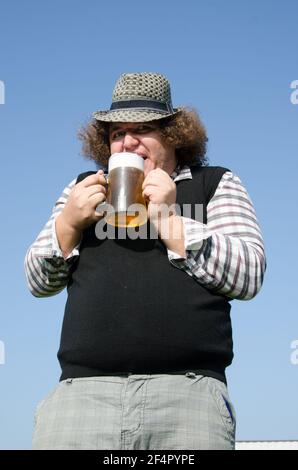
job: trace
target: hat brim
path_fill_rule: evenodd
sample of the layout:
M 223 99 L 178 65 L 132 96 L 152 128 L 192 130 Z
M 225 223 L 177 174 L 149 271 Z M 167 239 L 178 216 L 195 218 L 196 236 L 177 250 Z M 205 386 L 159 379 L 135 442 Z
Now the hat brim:
M 132 108 L 128 109 L 124 109 L 103 111 L 99 111 L 92 113 L 93 118 L 99 121 L 110 122 L 146 122 L 165 118 L 176 114 L 183 109 L 181 108 L 174 108 L 172 113 L 162 112 L 154 110 L 150 110 L 143 108 Z

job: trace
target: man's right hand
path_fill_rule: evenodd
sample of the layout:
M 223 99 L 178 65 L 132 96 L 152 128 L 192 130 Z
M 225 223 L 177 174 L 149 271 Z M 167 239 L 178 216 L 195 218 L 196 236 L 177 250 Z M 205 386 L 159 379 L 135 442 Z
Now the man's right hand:
M 59 217 L 61 217 L 66 225 L 70 227 L 81 231 L 88 227 L 88 226 L 102 218 L 102 215 L 95 211 L 98 205 L 106 200 L 106 190 L 107 184 L 104 176 L 103 175 L 103 170 L 99 170 L 96 174 L 89 176 L 74 186 L 70 193 L 64 208 Z
M 106 200 L 106 195 L 107 183 L 103 174 L 103 170 L 99 170 L 97 173 L 89 176 L 74 186 L 70 193 L 67 201 L 61 213 L 56 220 L 56 233 L 60 248 L 65 258 L 79 242 L 82 234 L 82 231 L 93 223 L 101 219 L 104 216 L 95 210 L 98 205 Z

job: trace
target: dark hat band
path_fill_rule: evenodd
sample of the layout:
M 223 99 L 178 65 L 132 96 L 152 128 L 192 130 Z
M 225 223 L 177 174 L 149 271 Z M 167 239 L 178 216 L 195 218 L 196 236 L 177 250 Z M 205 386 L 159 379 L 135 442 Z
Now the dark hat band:
M 157 110 L 168 113 L 174 113 L 174 111 L 171 105 L 167 103 L 157 102 L 158 101 L 142 100 L 125 100 L 123 101 L 114 101 L 111 106 L 110 109 L 111 111 L 116 110 L 124 109 L 139 108 Z

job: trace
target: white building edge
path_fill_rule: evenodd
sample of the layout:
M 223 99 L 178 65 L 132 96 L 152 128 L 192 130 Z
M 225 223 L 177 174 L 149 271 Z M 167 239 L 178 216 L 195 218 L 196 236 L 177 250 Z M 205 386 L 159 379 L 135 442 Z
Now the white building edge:
M 289 441 L 237 441 L 235 445 L 235 450 L 298 450 L 298 441 L 291 440 Z

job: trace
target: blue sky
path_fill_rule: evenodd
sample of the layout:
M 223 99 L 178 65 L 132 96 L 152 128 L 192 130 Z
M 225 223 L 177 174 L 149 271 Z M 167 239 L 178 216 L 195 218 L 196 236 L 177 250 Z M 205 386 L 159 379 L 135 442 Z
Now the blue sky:
M 5 347 L 5 364 L 0 364 L 0 449 L 30 449 L 34 407 L 58 381 L 60 371 L 56 357 L 66 296 L 65 292 L 51 298 L 36 299 L 27 290 L 23 269 L 25 252 L 49 217 L 53 205 L 64 187 L 81 172 L 95 168 L 79 154 L 81 147 L 76 135 L 79 127 L 88 121 L 92 111 L 109 108 L 114 84 L 119 75 L 124 72 L 155 71 L 165 74 L 171 81 L 174 106 L 191 105 L 197 108 L 207 128 L 209 139 L 208 155 L 210 164 L 227 167 L 240 177 L 253 201 L 264 235 L 268 265 L 263 290 L 250 302 L 232 301 L 232 310 L 235 360 L 227 371 L 230 395 L 237 412 L 237 440 L 298 439 L 298 409 L 297 405 L 298 365 L 293 364 L 291 343 L 298 339 L 298 316 L 296 296 L 296 265 L 295 236 L 297 232 L 297 139 L 298 106 L 291 102 L 291 83 L 298 78 L 297 56 L 298 32 L 297 27 L 298 3 L 294 0 L 283 1 L 189 0 L 182 2 L 170 0 L 143 2 L 132 0 L 111 2 L 66 0 L 50 2 L 3 0 L 0 7 L 0 79 L 5 87 L 5 103 L 0 105 L 0 129 L 2 225 L 1 236 L 2 254 L 0 340 Z

